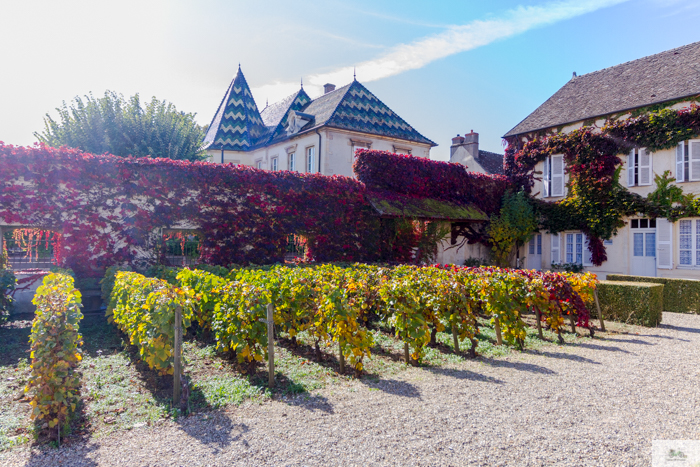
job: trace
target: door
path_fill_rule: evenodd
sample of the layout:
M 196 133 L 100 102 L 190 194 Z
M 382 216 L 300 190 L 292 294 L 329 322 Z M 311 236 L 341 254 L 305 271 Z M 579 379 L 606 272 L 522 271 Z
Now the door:
M 529 269 L 542 270 L 542 234 L 536 234 L 529 242 L 528 247 L 527 264 L 527 268 Z
M 630 224 L 631 239 L 630 266 L 630 274 L 641 276 L 656 276 L 656 249 L 657 245 L 656 232 L 656 219 L 631 219 Z

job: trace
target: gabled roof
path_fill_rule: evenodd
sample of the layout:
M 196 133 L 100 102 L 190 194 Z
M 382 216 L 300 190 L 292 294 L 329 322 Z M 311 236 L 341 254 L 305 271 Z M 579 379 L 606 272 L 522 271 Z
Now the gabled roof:
M 219 149 L 239 151 L 245 151 L 254 147 L 268 134 L 268 130 L 264 124 L 244 75 L 239 67 L 237 74 L 228 89 L 211 123 L 204 140 L 204 147 L 208 149 Z
M 311 102 L 302 112 L 314 115 L 315 119 L 302 129 L 303 131 L 321 126 L 328 126 L 342 129 L 395 138 L 437 146 L 434 142 L 424 137 L 356 80 L 352 83 L 322 96 Z
M 488 174 L 495 175 L 493 174 L 503 175 L 504 173 L 503 164 L 505 155 L 482 150 L 479 150 L 479 157 L 478 162 L 484 169 Z
M 700 94 L 700 41 L 691 44 L 573 78 L 537 109 L 507 133 L 505 137 L 531 132 L 655 104 Z
M 300 111 L 312 100 L 302 88 L 296 93 L 289 96 L 280 102 L 268 107 L 263 111 L 263 119 L 268 127 L 268 121 L 275 124 L 270 131 L 266 144 L 276 140 L 282 139 L 287 136 L 286 131 L 290 111 Z M 270 111 L 266 110 L 270 107 Z

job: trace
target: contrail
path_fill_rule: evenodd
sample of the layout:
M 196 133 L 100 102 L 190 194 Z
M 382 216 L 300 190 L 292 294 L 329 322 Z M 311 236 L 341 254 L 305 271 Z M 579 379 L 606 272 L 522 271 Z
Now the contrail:
M 503 18 L 487 20 L 476 20 L 464 25 L 449 26 L 441 33 L 423 38 L 411 43 L 397 45 L 386 53 L 374 59 L 360 63 L 356 67 L 350 66 L 343 67 L 330 72 L 311 75 L 304 80 L 305 89 L 312 96 L 321 94 L 323 84 L 328 83 L 342 84 L 351 81 L 354 67 L 359 80 L 365 83 L 396 75 L 409 70 L 419 69 L 436 60 L 458 53 L 474 49 L 492 42 L 519 34 L 534 28 L 551 24 L 628 1 L 629 0 L 571 0 L 550 3 L 538 6 L 520 6 L 504 13 Z M 300 89 L 298 82 L 276 82 L 253 88 L 253 94 L 274 102 Z

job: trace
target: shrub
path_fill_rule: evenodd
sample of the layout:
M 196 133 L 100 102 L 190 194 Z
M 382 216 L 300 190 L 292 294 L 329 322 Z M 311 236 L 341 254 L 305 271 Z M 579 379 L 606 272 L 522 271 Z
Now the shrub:
M 6 320 L 9 315 L 13 302 L 12 292 L 15 290 L 16 284 L 16 278 L 12 270 L 0 268 L 0 323 Z
M 639 282 L 664 284 L 663 307 L 664 311 L 683 313 L 700 313 L 700 281 L 689 279 L 683 279 L 652 277 L 625 275 L 613 274 L 609 274 L 606 280 L 613 281 L 618 281 Z
M 131 344 L 138 347 L 141 358 L 153 369 L 165 374 L 173 374 L 175 307 L 180 305 L 182 312 L 182 327 L 183 331 L 189 327 L 193 318 L 193 306 L 190 292 L 174 287 L 160 279 L 146 277 L 137 273 L 121 271 L 116 274 L 115 282 L 107 312 L 108 319 L 113 322 L 129 337 Z
M 32 371 L 25 391 L 31 393 L 32 419 L 46 420 L 50 429 L 63 423 L 70 412 L 74 411 L 79 400 L 80 378 L 75 370 L 82 357 L 81 350 L 82 338 L 79 332 L 79 323 L 83 316 L 80 310 L 81 294 L 74 286 L 74 278 L 61 274 L 50 274 L 45 277 L 33 300 L 36 310 L 30 335 Z
M 661 323 L 664 285 L 640 282 L 621 282 L 608 280 L 599 282 L 598 292 L 601 309 L 605 319 L 650 327 L 654 327 Z
M 112 266 L 106 269 L 105 274 L 103 278 L 100 282 L 101 290 L 101 297 L 105 303 L 109 303 L 111 294 L 114 287 L 117 272 L 122 271 L 131 271 L 131 269 L 128 265 L 126 266 Z

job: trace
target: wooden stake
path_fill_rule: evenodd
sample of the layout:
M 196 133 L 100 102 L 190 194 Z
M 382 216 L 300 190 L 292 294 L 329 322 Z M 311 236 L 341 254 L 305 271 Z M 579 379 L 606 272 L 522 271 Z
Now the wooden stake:
M 181 391 L 181 355 L 182 333 L 182 310 L 179 304 L 175 306 L 174 341 L 174 353 L 173 394 L 173 408 L 180 407 Z
M 542 340 L 544 340 L 541 322 L 541 312 L 538 307 L 535 306 L 534 308 L 536 316 L 537 323 L 537 327 L 539 338 Z
M 573 313 L 570 313 L 569 315 L 571 328 L 571 332 L 575 334 L 576 334 L 576 327 Z
M 268 342 L 268 361 L 269 379 L 268 383 L 269 387 L 275 387 L 274 370 L 274 323 L 273 319 L 274 305 L 271 303 L 267 305 L 267 320 Z
M 345 371 L 345 362 L 343 350 L 342 345 L 342 340 L 339 340 L 339 371 L 342 375 Z
M 454 349 L 455 353 L 459 353 L 460 352 L 459 343 L 459 337 L 458 337 L 456 325 L 453 322 L 452 327 L 452 332 L 454 343 Z
M 405 361 L 407 365 L 410 363 L 410 359 L 409 346 L 405 341 L 404 346 Z
M 494 322 L 496 337 L 496 344 L 500 346 L 501 345 L 503 344 L 502 339 L 500 324 L 498 317 L 494 317 Z
M 597 287 L 594 291 L 595 302 L 600 322 L 600 327 L 602 332 L 606 332 L 605 329 L 604 319 L 601 308 L 599 302 Z

